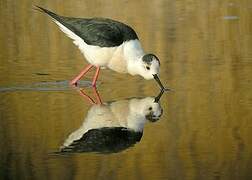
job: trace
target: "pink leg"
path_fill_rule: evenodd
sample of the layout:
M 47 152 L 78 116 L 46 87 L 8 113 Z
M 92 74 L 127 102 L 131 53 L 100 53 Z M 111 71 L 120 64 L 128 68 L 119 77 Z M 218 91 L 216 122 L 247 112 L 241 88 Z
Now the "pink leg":
M 70 82 L 70 86 L 71 85 L 77 86 L 77 81 L 81 79 L 81 77 L 85 75 L 85 74 L 94 66 L 90 64 L 82 70 L 79 74 L 80 75 L 78 75 Z
M 96 82 L 98 78 L 100 69 L 101 68 L 97 66 L 96 69 L 96 71 L 93 79 L 92 86 L 95 87 L 96 86 Z

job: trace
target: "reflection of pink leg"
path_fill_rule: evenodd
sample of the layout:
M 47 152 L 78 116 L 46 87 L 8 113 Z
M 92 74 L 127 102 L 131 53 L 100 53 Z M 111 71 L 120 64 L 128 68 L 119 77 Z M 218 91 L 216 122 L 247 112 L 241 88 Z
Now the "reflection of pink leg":
M 79 90 L 80 95 L 84 97 L 86 99 L 92 104 L 96 104 L 95 101 L 82 90 Z
M 77 81 L 81 79 L 81 77 L 85 75 L 85 74 L 94 66 L 90 64 L 82 70 L 79 74 L 79 75 L 76 76 L 70 83 L 70 85 L 74 85 L 77 86 Z
M 102 103 L 101 98 L 96 88 L 97 87 L 93 87 L 93 92 L 96 99 L 96 103 L 93 98 L 92 98 L 88 95 L 85 93 L 83 89 L 78 88 L 78 90 L 81 96 L 85 98 L 90 104 L 96 104 L 101 105 Z
M 92 86 L 95 87 L 96 86 L 96 82 L 98 78 L 100 69 L 101 68 L 97 66 L 96 69 L 96 71 L 93 79 Z
M 102 103 L 100 96 L 95 86 L 93 89 L 93 91 L 97 101 L 96 104 L 97 104 L 101 105 Z
M 96 88 L 94 86 L 93 90 L 95 98 L 96 98 L 97 102 L 94 101 L 93 98 L 92 98 L 88 95 L 85 93 L 83 89 L 79 89 L 79 92 L 81 96 L 85 98 L 85 99 L 89 101 L 89 103 L 94 104 L 96 104 L 101 105 L 102 103 L 100 96 Z

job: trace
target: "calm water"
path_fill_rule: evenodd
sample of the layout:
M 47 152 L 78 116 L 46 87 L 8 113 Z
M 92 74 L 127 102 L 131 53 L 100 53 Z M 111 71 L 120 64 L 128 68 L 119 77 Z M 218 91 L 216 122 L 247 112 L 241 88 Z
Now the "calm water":
M 0 77 L 0 179 L 151 179 L 200 179 L 252 179 L 252 50 L 252 2 L 248 0 L 199 1 L 195 0 L 185 1 L 164 0 L 154 1 L 102 1 L 98 0 L 86 1 L 41 1 L 15 0 L 11 1 L 1 0 L 0 5 Z M 69 136 L 81 127 L 92 107 L 77 91 L 68 87 L 68 81 L 79 72 L 86 63 L 80 52 L 72 43 L 46 16 L 32 10 L 32 4 L 37 4 L 67 16 L 90 17 L 96 16 L 107 17 L 122 21 L 134 27 L 138 34 L 146 51 L 157 54 L 161 62 L 161 76 L 162 82 L 175 90 L 162 96 L 161 103 L 163 114 L 157 123 L 146 122 L 141 140 L 133 146 L 116 153 L 79 153 L 61 154 L 57 153 Z M 142 78 L 119 74 L 103 69 L 98 84 L 98 90 L 103 102 L 120 102 L 127 103 L 134 98 L 143 99 L 159 94 L 158 85 L 153 81 L 144 81 Z M 86 93 L 93 95 L 92 88 L 86 88 Z M 85 80 L 91 80 L 92 71 Z M 83 80 L 83 85 L 90 83 Z

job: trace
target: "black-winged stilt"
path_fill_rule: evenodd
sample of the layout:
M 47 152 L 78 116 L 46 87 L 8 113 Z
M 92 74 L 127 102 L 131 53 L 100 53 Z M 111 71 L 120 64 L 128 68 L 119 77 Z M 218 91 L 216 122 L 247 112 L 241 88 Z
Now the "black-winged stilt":
M 147 122 L 154 122 L 158 121 L 161 117 L 163 113 L 163 109 L 159 101 L 164 91 L 160 91 L 159 95 L 156 97 L 132 98 L 120 100 L 113 102 L 107 102 L 102 105 L 94 103 L 85 115 L 84 121 L 80 127 L 69 135 L 60 149 L 60 152 L 72 153 L 75 152 L 95 152 L 104 153 L 115 152 L 119 152 L 133 145 L 138 142 L 141 138 L 143 133 L 144 127 Z
M 89 63 L 89 65 L 82 70 L 70 83 L 72 85 L 77 85 L 77 81 L 89 71 L 92 67 L 96 66 L 96 71 L 91 85 L 95 86 L 99 73 L 101 67 L 108 68 L 120 73 L 128 73 L 132 75 L 139 75 L 147 79 L 155 79 L 163 91 L 165 89 L 158 77 L 160 65 L 159 59 L 153 54 L 146 54 L 142 48 L 136 32 L 129 26 L 123 23 L 111 19 L 101 18 L 77 18 L 60 16 L 48 10 L 38 6 L 35 6 L 41 11 L 49 15 L 52 19 L 66 35 L 72 39 L 74 44 L 79 48 Z

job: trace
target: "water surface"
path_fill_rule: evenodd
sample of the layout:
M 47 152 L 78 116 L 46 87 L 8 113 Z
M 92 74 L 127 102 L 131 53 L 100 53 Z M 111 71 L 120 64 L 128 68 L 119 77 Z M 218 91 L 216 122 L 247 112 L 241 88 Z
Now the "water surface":
M 0 179 L 152 179 L 252 179 L 252 172 L 252 122 L 252 13 L 252 3 L 246 0 L 234 1 L 205 1 L 166 0 L 152 1 L 80 1 L 15 1 L 2 0 L 0 4 L 0 63 Z M 91 105 L 75 90 L 68 87 L 68 81 L 72 78 L 87 64 L 79 51 L 72 43 L 46 16 L 32 10 L 33 3 L 55 11 L 62 15 L 80 17 L 107 17 L 122 21 L 134 27 L 146 51 L 157 54 L 161 62 L 161 81 L 175 91 L 163 95 L 161 102 L 164 113 L 158 122 L 145 124 L 141 140 L 133 146 L 117 153 L 106 154 L 88 153 L 56 154 L 65 139 L 82 124 Z M 146 81 L 139 77 L 115 73 L 108 70 L 102 70 L 98 85 L 98 90 L 103 101 L 108 102 L 138 97 L 143 98 L 157 95 L 159 90 L 155 81 Z M 83 82 L 85 86 L 89 84 L 92 76 L 93 70 Z M 87 93 L 92 94 L 92 88 L 86 87 Z

